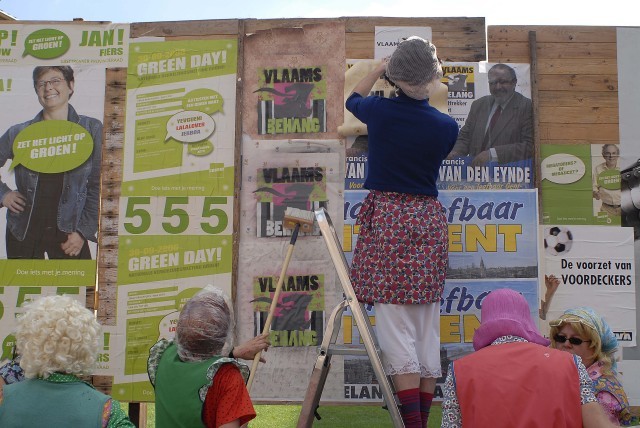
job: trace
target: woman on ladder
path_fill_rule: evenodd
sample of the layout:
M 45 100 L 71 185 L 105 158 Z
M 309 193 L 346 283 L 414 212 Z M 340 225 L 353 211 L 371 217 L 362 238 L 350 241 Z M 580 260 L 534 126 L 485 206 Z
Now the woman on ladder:
M 436 182 L 440 165 L 452 149 L 458 135 L 458 127 L 455 121 L 429 104 L 429 97 L 440 85 L 442 69 L 436 54 L 436 47 L 430 42 L 414 36 L 400 43 L 390 58 L 384 61 L 358 83 L 346 102 L 346 108 L 368 127 L 368 173 L 364 185 L 370 191 L 360 210 L 358 221 L 360 232 L 351 267 L 351 279 L 359 301 L 375 305 L 376 329 L 385 371 L 392 379 L 400 402 L 403 421 L 407 428 L 426 428 L 437 377 L 441 377 L 439 304 L 444 285 L 448 261 L 447 223 L 444 209 L 437 199 L 438 193 Z M 397 98 L 368 96 L 374 84 L 383 75 L 397 88 Z

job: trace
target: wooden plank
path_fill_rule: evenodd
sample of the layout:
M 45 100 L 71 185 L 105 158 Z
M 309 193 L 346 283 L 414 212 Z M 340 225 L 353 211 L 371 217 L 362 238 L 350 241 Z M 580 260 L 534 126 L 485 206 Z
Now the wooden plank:
M 541 107 L 591 107 L 614 108 L 618 108 L 618 99 L 617 92 L 589 92 L 583 91 L 577 92 L 571 91 L 555 91 L 539 90 L 539 103 Z
M 462 31 L 472 34 L 480 35 L 484 40 L 485 30 L 485 19 L 481 17 L 474 18 L 460 17 L 429 18 L 425 17 L 416 18 L 404 17 L 341 17 L 337 18 L 298 18 L 276 19 L 244 19 L 245 34 L 278 28 L 289 28 L 320 24 L 344 22 L 346 33 L 375 33 L 375 26 L 418 26 L 431 27 L 433 32 L 438 31 L 447 32 Z
M 613 60 L 617 59 L 617 47 L 616 43 L 580 43 L 538 43 L 536 52 L 539 60 L 544 59 L 593 58 L 597 58 Z M 494 62 L 499 61 L 506 61 L 506 58 L 528 58 L 529 54 L 528 43 L 524 42 L 491 42 L 488 47 L 490 61 Z M 518 62 L 516 61 L 510 60 L 510 62 Z
M 108 269 L 110 270 L 103 270 L 101 278 L 99 288 L 103 286 L 111 286 L 116 289 L 117 281 L 117 270 L 113 269 Z
M 534 151 L 533 155 L 534 157 L 532 161 L 535 169 L 536 164 L 536 160 L 540 158 L 540 139 L 539 128 L 540 118 L 538 98 L 538 86 L 537 84 L 538 72 L 537 44 L 536 33 L 530 30 L 528 43 L 530 60 L 530 71 L 531 93 L 531 97 L 533 105 L 533 109 L 532 113 L 533 117 L 533 133 Z M 535 174 L 535 179 L 534 186 L 539 188 L 541 179 L 539 174 Z M 538 198 L 538 212 L 543 213 L 541 198 Z
M 556 123 L 541 123 L 539 129 L 541 140 L 580 140 L 601 141 L 617 140 L 619 136 L 618 124 L 578 124 Z
M 116 317 L 116 299 L 103 299 L 101 298 L 98 302 L 98 306 L 97 310 L 101 319 L 105 317 Z
M 98 266 L 104 265 L 114 262 L 112 261 L 117 261 L 118 253 L 118 248 L 101 248 L 98 258 Z
M 119 211 L 119 198 L 108 197 L 106 198 L 102 198 L 101 209 L 101 214 L 112 217 L 117 215 Z
M 591 107 L 558 107 L 548 106 L 541 110 L 540 118 L 540 122 L 553 123 L 569 123 L 576 124 L 601 123 L 618 124 L 618 108 L 607 108 L 595 106 Z
M 93 311 L 95 309 L 96 305 L 96 290 L 94 286 L 89 286 L 91 287 L 86 287 L 86 295 L 85 304 L 86 308 L 87 308 Z
M 583 59 L 570 58 L 560 61 L 553 59 L 538 60 L 539 74 L 559 74 L 582 75 L 597 75 L 601 74 L 608 75 L 617 75 L 617 60 L 613 59 L 599 58 L 587 58 Z
M 108 233 L 102 233 L 101 246 L 101 247 L 108 248 L 115 248 L 118 246 L 119 242 L 118 243 L 119 239 L 117 232 L 110 231 L 112 232 Z
M 240 231 L 240 203 L 242 176 L 242 141 L 243 139 L 242 126 L 243 115 L 241 114 L 244 105 L 243 96 L 245 73 L 244 61 L 239 61 L 236 73 L 236 103 L 235 110 L 236 114 L 235 121 L 234 162 L 234 189 L 233 212 L 233 231 Z M 231 293 L 231 298 L 234 303 L 237 297 L 238 270 L 239 256 L 239 240 L 238 233 L 233 233 L 232 252 Z M 238 58 L 244 58 L 244 51 L 246 34 L 245 21 L 239 22 L 239 33 L 237 41 L 238 51 Z
M 91 376 L 91 382 L 96 389 L 108 395 L 112 394 L 111 393 L 111 388 L 113 380 L 113 376 Z
M 117 295 L 117 288 L 115 287 L 103 287 L 98 289 L 97 294 L 98 298 L 100 301 L 105 300 L 115 300 Z
M 445 33 L 433 32 L 433 42 L 439 50 L 444 48 L 461 49 L 465 48 L 470 49 L 485 49 L 484 39 L 478 38 L 470 38 L 469 35 L 461 32 Z M 374 48 L 375 33 L 348 33 L 345 35 L 347 44 L 368 46 Z
M 126 84 L 127 68 L 122 68 L 107 69 L 106 76 L 105 109 L 105 119 L 104 123 L 105 133 L 102 156 L 101 205 L 100 228 L 98 248 L 98 283 L 99 297 L 106 292 L 115 295 L 116 283 L 106 279 L 117 277 L 117 244 L 111 236 L 118 232 L 118 213 L 116 201 L 119 195 L 122 176 L 122 166 L 126 95 Z M 103 300 L 99 298 L 97 302 L 97 312 L 98 320 L 105 325 L 115 325 L 116 304 L 114 300 Z M 106 324 L 107 318 L 115 324 Z
M 117 171 L 102 171 L 103 180 L 108 180 L 110 181 L 103 186 L 102 198 L 119 198 L 121 190 L 120 181 L 122 173 L 121 169 L 117 169 L 114 165 L 113 169 Z
M 561 91 L 590 92 L 597 92 L 602 91 L 616 93 L 618 84 L 617 79 L 617 74 L 613 75 L 548 75 L 540 74 L 538 80 L 539 90 L 556 90 Z
M 468 33 L 477 35 L 484 39 L 485 35 L 485 17 L 430 17 L 411 18 L 403 17 L 349 17 L 345 19 L 345 25 L 347 33 L 354 32 L 364 32 L 375 33 L 375 26 L 427 26 L 432 28 L 432 31 L 452 32 L 457 31 L 463 31 Z
M 124 124 L 119 123 L 117 119 L 112 121 L 118 129 L 113 130 L 113 129 L 106 133 L 106 137 L 108 137 L 108 141 L 105 141 L 105 148 L 109 150 L 115 151 L 122 150 L 123 146 L 123 142 L 124 136 L 123 134 L 124 130 Z M 117 153 L 114 153 L 114 157 L 118 158 Z
M 101 222 L 100 226 L 102 230 L 106 229 L 110 229 L 116 231 L 117 231 L 118 225 L 118 217 L 116 216 L 112 216 L 102 215 L 101 218 Z
M 186 36 L 206 36 L 214 34 L 234 36 L 238 34 L 238 19 L 230 19 L 226 20 L 204 20 L 182 21 L 145 22 L 131 23 L 130 34 L 132 38 L 136 38 L 146 36 L 167 37 Z
M 494 42 L 504 41 L 513 42 L 528 42 L 528 31 L 536 31 L 538 43 L 555 42 L 578 43 L 583 42 L 606 43 L 616 43 L 617 40 L 616 27 L 580 26 L 487 26 L 487 32 L 488 42 L 490 45 Z

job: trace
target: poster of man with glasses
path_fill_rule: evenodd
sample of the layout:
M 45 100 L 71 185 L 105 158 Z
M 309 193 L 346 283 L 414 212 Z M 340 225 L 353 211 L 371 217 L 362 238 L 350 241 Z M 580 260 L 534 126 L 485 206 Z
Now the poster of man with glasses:
M 463 188 L 532 188 L 534 183 L 532 161 L 534 157 L 532 104 L 530 93 L 529 64 L 505 64 L 481 64 L 480 70 L 471 71 L 470 67 L 462 67 L 458 64 L 446 64 L 442 67 L 445 72 L 445 80 L 449 88 L 449 113 L 462 125 L 457 141 L 451 153 L 441 169 L 441 183 L 448 184 L 443 188 L 456 189 L 455 182 L 463 183 Z M 482 68 L 489 70 L 484 74 Z

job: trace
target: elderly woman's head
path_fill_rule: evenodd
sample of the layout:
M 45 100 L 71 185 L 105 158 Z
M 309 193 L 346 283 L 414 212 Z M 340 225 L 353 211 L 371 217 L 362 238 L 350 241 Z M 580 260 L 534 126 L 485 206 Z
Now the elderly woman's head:
M 580 357 L 587 368 L 595 362 L 600 362 L 605 369 L 615 369 L 615 360 L 614 356 L 618 345 L 617 339 L 608 324 L 593 309 L 586 307 L 574 308 L 564 312 L 560 318 L 550 321 L 550 334 L 552 341 L 552 347 L 572 353 Z
M 55 372 L 72 374 L 80 376 L 90 374 L 95 365 L 99 347 L 99 336 L 101 329 L 92 312 L 83 306 L 79 302 L 68 296 L 50 296 L 41 298 L 25 305 L 26 312 L 17 319 L 16 342 L 17 350 L 21 357 L 20 364 L 28 378 L 39 377 L 47 377 Z
M 234 328 L 232 305 L 229 299 L 220 288 L 212 287 L 206 287 L 187 302 L 180 313 L 176 330 L 176 334 L 174 342 L 177 346 L 178 354 L 183 361 L 198 361 L 207 359 L 217 355 L 224 355 L 229 352 L 231 348 Z
M 443 74 L 441 65 L 436 53 L 436 47 L 431 42 L 416 36 L 412 36 L 401 42 L 391 56 L 387 65 L 386 75 L 391 82 L 402 90 L 409 97 L 420 100 L 428 98 L 431 91 L 435 88 Z

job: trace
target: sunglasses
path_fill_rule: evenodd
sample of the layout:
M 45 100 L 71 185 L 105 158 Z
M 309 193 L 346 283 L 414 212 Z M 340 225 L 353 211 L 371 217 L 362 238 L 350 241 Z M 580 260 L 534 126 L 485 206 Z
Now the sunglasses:
M 574 317 L 570 316 L 572 317 L 567 317 L 553 320 L 548 323 L 552 327 L 561 327 L 565 323 L 578 323 L 590 328 L 596 330 L 595 326 L 586 320 L 579 317 Z
M 581 345 L 584 342 L 590 342 L 590 340 L 583 340 L 577 337 L 572 337 L 568 338 L 568 337 L 561 335 L 557 334 L 553 337 L 556 342 L 560 343 L 564 343 L 568 340 L 570 344 L 577 346 Z

